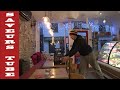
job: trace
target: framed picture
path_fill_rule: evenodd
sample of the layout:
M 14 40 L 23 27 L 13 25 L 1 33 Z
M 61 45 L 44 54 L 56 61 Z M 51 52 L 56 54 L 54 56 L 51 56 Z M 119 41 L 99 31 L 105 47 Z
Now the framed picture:
M 51 25 L 53 32 L 58 32 L 58 23 L 51 23 Z

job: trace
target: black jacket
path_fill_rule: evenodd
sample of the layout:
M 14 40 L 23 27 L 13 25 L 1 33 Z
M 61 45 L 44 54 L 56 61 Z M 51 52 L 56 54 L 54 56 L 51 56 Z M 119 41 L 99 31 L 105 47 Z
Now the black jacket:
M 92 52 L 92 47 L 91 49 L 90 45 L 87 44 L 85 39 L 83 38 L 81 37 L 83 36 L 77 35 L 77 37 L 74 41 L 71 49 L 65 56 L 69 56 L 70 57 L 77 53 L 79 50 L 80 55 L 85 56 Z

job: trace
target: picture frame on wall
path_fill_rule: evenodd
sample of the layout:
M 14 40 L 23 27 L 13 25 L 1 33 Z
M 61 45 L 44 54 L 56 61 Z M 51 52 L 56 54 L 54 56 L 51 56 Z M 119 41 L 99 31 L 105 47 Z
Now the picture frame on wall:
M 54 32 L 58 32 L 58 23 L 51 23 L 51 27 L 53 31 Z

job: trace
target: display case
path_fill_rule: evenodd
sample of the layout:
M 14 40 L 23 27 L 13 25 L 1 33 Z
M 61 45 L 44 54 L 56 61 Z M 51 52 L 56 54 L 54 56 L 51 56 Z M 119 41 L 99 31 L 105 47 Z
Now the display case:
M 100 61 L 108 64 L 115 67 L 120 68 L 120 42 L 116 41 L 112 41 L 105 43 L 101 49 L 101 51 L 99 53 L 98 60 Z

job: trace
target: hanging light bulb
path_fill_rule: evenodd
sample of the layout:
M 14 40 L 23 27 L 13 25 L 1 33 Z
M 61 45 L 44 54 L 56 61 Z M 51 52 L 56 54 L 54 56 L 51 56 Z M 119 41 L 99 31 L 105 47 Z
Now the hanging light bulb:
M 45 23 L 47 28 L 50 29 L 51 29 L 51 23 L 49 22 L 47 22 Z
M 43 20 L 45 24 L 48 22 L 50 22 L 50 19 L 47 17 L 43 17 Z
M 52 40 L 51 45 L 55 44 L 54 40 L 54 36 L 52 36 Z
M 101 15 L 102 15 L 102 13 L 98 13 Z
M 106 22 L 105 18 L 103 21 L 104 25 Z
M 50 36 L 54 36 L 54 34 L 51 28 L 49 31 L 49 33 L 52 35 Z
M 51 30 L 51 25 L 50 20 L 47 16 L 46 18 L 46 14 L 45 12 L 45 17 L 43 17 L 44 24 L 45 24 L 49 32 L 52 37 L 52 41 L 51 46 L 54 42 L 54 36 L 53 38 L 54 34 L 54 33 L 52 29 Z

